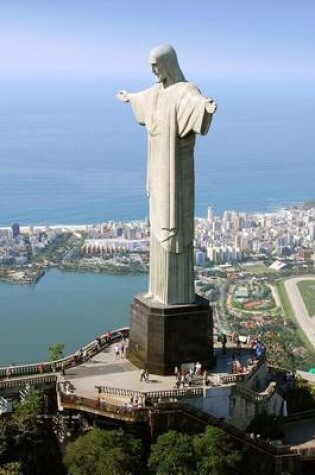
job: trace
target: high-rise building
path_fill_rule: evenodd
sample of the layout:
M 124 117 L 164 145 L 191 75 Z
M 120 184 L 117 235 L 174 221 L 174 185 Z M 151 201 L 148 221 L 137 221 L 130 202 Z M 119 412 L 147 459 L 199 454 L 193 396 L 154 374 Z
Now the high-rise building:
M 214 208 L 212 206 L 208 206 L 207 218 L 210 223 L 212 223 L 214 220 L 215 216 L 214 212 Z
M 314 241 L 315 239 L 315 223 L 313 222 L 309 224 L 309 235 L 311 240 Z
M 20 233 L 20 227 L 18 223 L 13 223 L 11 227 L 13 235 L 13 238 L 16 238 Z

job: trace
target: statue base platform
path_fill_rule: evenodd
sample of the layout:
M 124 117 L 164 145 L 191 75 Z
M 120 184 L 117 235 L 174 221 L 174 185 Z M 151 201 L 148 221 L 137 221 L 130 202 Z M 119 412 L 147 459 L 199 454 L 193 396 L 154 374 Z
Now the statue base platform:
M 138 294 L 134 298 L 131 308 L 130 329 L 128 359 L 139 368 L 145 368 L 150 374 L 165 375 L 174 374 L 174 367 L 185 363 L 200 362 L 203 367 L 211 367 L 213 363 L 213 315 L 207 299 L 197 295 L 195 304 L 179 305 L 166 305 L 155 302 L 142 294 Z

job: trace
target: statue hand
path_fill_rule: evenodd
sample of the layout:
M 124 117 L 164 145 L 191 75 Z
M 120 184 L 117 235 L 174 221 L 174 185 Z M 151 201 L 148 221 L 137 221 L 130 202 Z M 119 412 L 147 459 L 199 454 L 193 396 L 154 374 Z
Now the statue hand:
M 127 91 L 125 90 L 121 90 L 116 94 L 116 98 L 120 101 L 123 102 L 129 102 L 130 98 L 129 100 L 129 95 Z
M 208 102 L 207 100 L 206 107 L 206 111 L 211 114 L 214 114 L 216 112 L 217 108 L 217 103 L 213 100 L 209 100 Z

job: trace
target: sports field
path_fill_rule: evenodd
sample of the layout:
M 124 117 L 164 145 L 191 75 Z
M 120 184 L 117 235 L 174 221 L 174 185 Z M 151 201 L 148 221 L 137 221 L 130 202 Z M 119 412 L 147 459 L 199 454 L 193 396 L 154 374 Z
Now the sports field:
M 253 265 L 242 266 L 242 270 L 250 272 L 256 275 L 265 274 L 275 274 L 276 272 L 275 270 L 262 264 L 256 264 L 258 265 L 253 264 Z
M 303 280 L 305 281 L 301 281 L 297 284 L 302 297 L 307 309 L 310 316 L 315 316 L 315 280 Z

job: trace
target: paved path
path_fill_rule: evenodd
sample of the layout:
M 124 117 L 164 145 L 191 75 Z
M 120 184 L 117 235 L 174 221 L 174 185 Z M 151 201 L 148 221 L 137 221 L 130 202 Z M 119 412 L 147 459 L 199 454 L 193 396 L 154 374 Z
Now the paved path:
M 308 276 L 310 277 L 298 277 L 290 279 L 284 281 L 284 285 L 293 310 L 296 318 L 300 326 L 308 339 L 315 349 L 315 321 L 314 317 L 310 316 L 301 295 L 297 283 L 303 281 L 308 281 L 313 280 L 315 285 L 315 277 Z
M 273 298 L 275 302 L 276 306 L 283 310 L 283 308 L 282 303 L 276 288 L 274 285 L 268 285 L 267 283 L 267 285 L 270 289 L 272 293 Z

